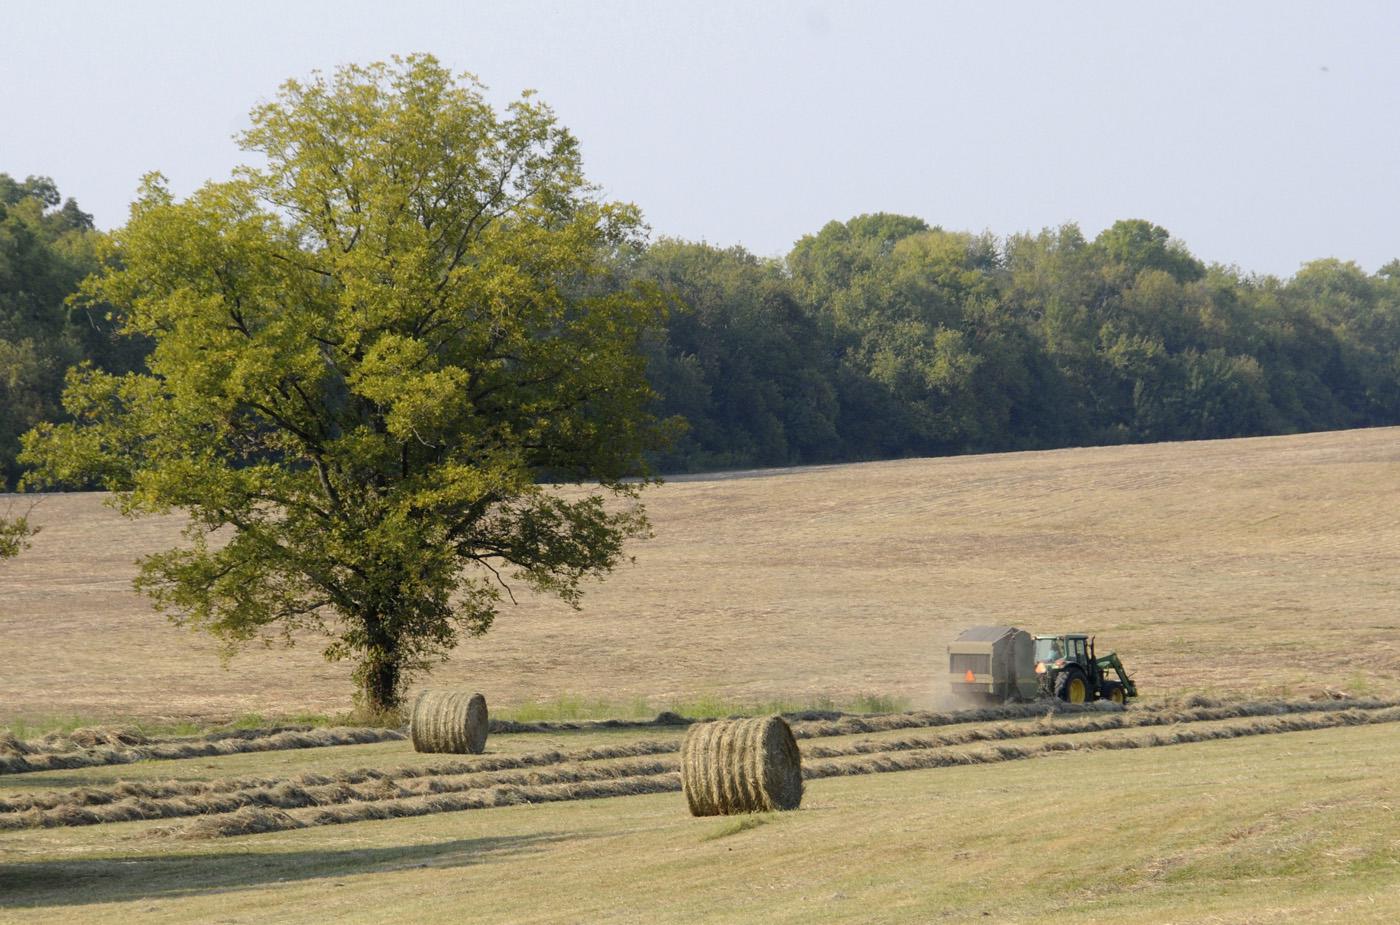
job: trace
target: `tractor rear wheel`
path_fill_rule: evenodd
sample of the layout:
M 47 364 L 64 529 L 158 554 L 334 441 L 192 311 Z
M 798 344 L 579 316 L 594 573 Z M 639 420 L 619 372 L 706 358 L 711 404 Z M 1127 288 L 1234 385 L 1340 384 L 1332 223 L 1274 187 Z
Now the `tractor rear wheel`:
M 1057 677 L 1055 687 L 1055 696 L 1062 701 L 1070 703 L 1085 703 L 1088 699 L 1088 685 L 1085 676 L 1079 668 L 1072 668 L 1064 671 Z

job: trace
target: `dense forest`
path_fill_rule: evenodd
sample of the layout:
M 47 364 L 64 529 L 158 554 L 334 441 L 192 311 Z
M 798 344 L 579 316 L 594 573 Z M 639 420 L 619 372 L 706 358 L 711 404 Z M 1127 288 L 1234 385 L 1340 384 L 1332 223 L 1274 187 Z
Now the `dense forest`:
M 100 233 L 94 230 L 92 216 L 81 211 L 73 199 L 61 200 L 56 184 L 44 177 L 30 177 L 22 183 L 0 172 L 0 484 L 12 488 L 21 469 L 16 462 L 20 436 L 39 421 L 62 419 L 61 394 L 67 369 L 85 361 L 117 373 L 140 367 L 147 345 L 136 339 L 117 336 L 114 321 L 90 310 L 70 310 L 66 301 L 84 278 L 97 267 Z
M 1400 260 L 1369 275 L 1352 263 L 1331 259 L 1310 262 L 1287 281 L 1202 262 L 1158 225 L 1125 219 L 1090 240 L 1074 225 L 1003 238 L 944 230 L 913 217 L 876 213 L 829 225 L 801 239 L 783 259 L 762 259 L 743 250 L 665 239 L 620 256 L 622 277 L 659 286 L 673 298 L 668 322 L 645 345 L 659 415 L 684 417 L 688 427 L 655 463 L 661 472 L 1268 434 L 1400 423 Z M 65 370 L 84 361 L 115 373 L 140 367 L 147 345 L 120 334 L 106 312 L 70 307 L 67 298 L 98 264 L 101 239 L 90 218 L 46 178 L 0 176 L 0 480 L 15 485 L 19 436 L 40 420 L 59 420 Z

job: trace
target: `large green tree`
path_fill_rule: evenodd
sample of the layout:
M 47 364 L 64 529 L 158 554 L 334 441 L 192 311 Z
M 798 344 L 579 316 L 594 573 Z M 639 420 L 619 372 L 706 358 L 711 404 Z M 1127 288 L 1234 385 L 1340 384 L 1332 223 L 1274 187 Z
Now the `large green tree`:
M 256 109 L 241 142 L 257 163 L 178 201 L 157 175 L 147 179 L 125 227 L 111 235 L 103 271 L 84 284 L 83 298 L 113 305 L 129 331 L 155 343 L 144 373 L 117 376 L 86 368 L 70 373 L 64 400 L 73 422 L 39 427 L 26 436 L 24 458 L 37 485 L 99 480 L 132 515 L 181 509 L 189 514 L 189 545 L 143 559 L 137 585 L 176 620 L 207 628 L 229 644 L 310 629 L 328 634 L 327 657 L 353 659 L 364 708 L 397 707 L 408 678 L 449 652 L 461 635 L 487 631 L 513 579 L 577 605 L 582 580 L 608 572 L 646 524 L 638 499 L 644 456 L 663 432 L 651 415 L 639 340 L 664 308 L 658 295 L 615 278 L 642 236 L 634 207 L 602 201 L 582 175 L 576 140 L 529 94 L 497 112 L 473 78 L 455 76 L 427 55 L 286 83 L 273 101 Z

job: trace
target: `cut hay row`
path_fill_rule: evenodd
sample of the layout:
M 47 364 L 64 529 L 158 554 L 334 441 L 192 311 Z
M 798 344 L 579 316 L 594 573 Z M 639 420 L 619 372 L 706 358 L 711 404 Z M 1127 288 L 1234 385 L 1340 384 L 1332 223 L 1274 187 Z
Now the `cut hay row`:
M 780 714 L 798 739 L 821 738 L 921 728 L 1038 718 L 1050 713 L 1060 715 L 1116 713 L 1125 711 L 1123 706 L 1109 702 L 1071 704 L 1055 700 L 943 711 L 915 711 L 870 714 L 812 710 Z M 1275 715 L 1287 713 L 1351 709 L 1378 709 L 1400 705 L 1400 700 L 1373 700 L 1229 701 L 1193 695 L 1179 700 L 1150 704 L 1136 704 L 1128 711 L 1134 715 L 1180 712 L 1197 709 L 1215 709 L 1233 711 L 1230 716 Z M 715 721 L 687 717 L 665 711 L 652 720 L 547 721 L 527 723 L 492 719 L 489 724 L 491 733 L 534 733 L 612 729 L 637 729 L 684 726 Z M 745 718 L 731 715 L 730 720 Z
M 848 732 L 814 732 L 805 737 L 894 730 L 904 728 L 992 721 L 1039 716 L 1050 710 L 1061 712 L 1087 712 L 1122 709 L 1119 705 L 1109 703 L 1071 704 L 1058 701 L 1039 702 L 945 711 L 913 711 L 893 713 L 853 713 L 823 710 L 798 711 L 779 714 L 797 734 L 798 727 L 848 729 Z M 492 719 L 489 726 L 492 733 L 551 733 L 569 731 L 591 731 L 685 726 L 722 720 L 686 717 L 673 712 L 663 712 L 650 720 L 591 720 L 520 722 Z M 722 719 L 737 720 L 747 718 L 741 715 L 733 715 Z
M 341 782 L 304 786 L 288 781 L 247 789 L 161 799 L 131 798 L 93 806 L 63 805 L 0 816 L 0 830 L 64 827 L 228 814 L 247 808 L 289 809 L 375 802 L 433 795 L 487 790 L 503 786 L 534 786 L 616 780 L 670 773 L 677 769 L 676 760 L 632 759 L 615 764 L 551 765 L 544 768 L 450 776 L 423 777 L 399 782 L 383 779 L 359 786 Z
M 69 751 L 52 751 L 63 743 L 132 741 L 140 734 L 123 727 L 76 731 L 23 742 L 8 733 L 0 733 L 0 775 L 125 764 L 139 761 L 207 757 L 252 752 L 373 743 L 407 738 L 403 731 L 379 728 L 287 726 L 264 729 L 222 731 L 199 737 L 146 738 L 142 744 L 101 744 Z M 1123 708 L 1107 703 L 1075 705 L 1053 701 L 956 711 L 864 714 L 812 711 L 785 714 L 797 739 L 806 739 L 1041 717 L 1050 712 L 1061 714 L 1117 712 Z M 1243 711 L 1234 715 L 1254 715 L 1346 709 L 1377 709 L 1400 705 L 1400 701 L 1317 701 L 1221 702 L 1194 696 L 1180 705 L 1171 704 L 1133 707 L 1133 715 L 1178 711 L 1183 707 L 1233 709 Z M 672 727 L 704 722 L 665 712 L 652 721 L 635 722 L 614 720 L 520 724 L 490 720 L 490 732 L 544 732 L 569 730 Z
M 451 776 L 546 767 L 556 765 L 670 754 L 679 750 L 679 743 L 654 741 L 640 742 L 567 751 L 555 750 L 517 755 L 502 755 L 422 765 L 408 765 L 389 768 L 360 767 L 329 773 L 307 772 L 287 778 L 241 777 L 211 780 L 119 781 L 107 787 L 90 787 L 61 791 L 16 794 L 0 800 L 0 828 L 4 814 L 63 808 L 67 806 L 97 806 L 135 798 L 156 799 L 226 793 L 291 784 L 304 787 Z
M 1078 705 L 1054 701 L 1007 705 L 974 710 L 863 715 L 848 715 L 832 721 L 793 722 L 793 734 L 799 739 L 824 738 L 873 733 L 1044 717 L 1048 715 L 1107 714 L 1125 714 L 1136 717 L 1177 716 L 1196 710 L 1218 710 L 1217 718 L 1229 718 L 1347 710 L 1351 709 L 1374 710 L 1400 706 L 1400 700 L 1317 701 L 1313 700 L 1219 701 L 1202 697 L 1191 697 L 1179 703 L 1170 702 L 1126 709 L 1119 705 L 1103 701 Z
M 103 805 L 140 799 L 155 800 L 275 788 L 284 784 L 307 787 L 335 784 L 360 784 L 370 781 L 457 775 L 676 753 L 680 750 L 680 742 L 643 740 L 632 743 L 566 751 L 560 750 L 459 760 L 451 762 L 383 768 L 365 767 L 347 769 L 327 775 L 311 772 L 287 778 L 243 777 L 214 780 L 119 781 L 105 787 L 86 787 L 65 791 L 17 794 L 0 800 L 0 828 L 6 827 L 3 814 Z M 1045 716 L 1043 707 L 1035 716 Z
M 293 731 L 285 731 L 253 738 L 226 737 L 212 740 L 208 739 L 178 740 L 131 746 L 105 746 L 73 752 L 0 755 L 0 775 L 127 764 L 148 760 L 167 760 L 219 756 L 243 753 L 364 744 L 406 739 L 404 732 L 390 729 L 351 727 L 332 727 Z
M 69 753 L 106 747 L 123 748 L 154 745 L 262 739 L 286 732 L 307 732 L 320 728 L 309 724 L 285 724 L 265 727 L 212 731 L 199 735 L 149 735 L 132 726 L 109 726 L 83 727 L 63 732 L 51 732 L 37 739 L 21 740 L 9 731 L 0 731 L 0 756 L 57 754 Z
M 680 773 L 673 771 L 663 774 L 611 780 L 529 786 L 497 786 L 483 789 L 315 809 L 296 814 L 284 811 L 247 808 L 232 814 L 202 818 L 168 833 L 192 838 L 233 836 L 314 826 L 342 824 L 371 820 L 391 819 L 531 803 L 542 803 L 680 791 Z
M 553 733 L 569 731 L 594 731 L 686 726 L 702 721 L 664 710 L 651 720 L 630 720 L 616 719 L 519 722 L 510 720 L 493 719 L 489 720 L 489 731 L 494 734 L 539 733 Z
M 995 763 L 1032 758 L 1062 752 L 1149 748 L 1283 733 L 1400 722 L 1400 707 L 1380 710 L 1351 710 L 1255 718 L 1234 725 L 1211 728 L 1174 727 L 1165 731 L 1154 729 L 1132 735 L 1083 740 L 1055 738 L 1034 745 L 996 744 L 977 750 L 931 750 L 867 754 L 856 750 L 846 757 L 810 761 L 802 768 L 803 779 L 811 779 Z M 671 772 L 641 777 L 538 786 L 498 786 L 455 793 L 368 802 L 355 802 L 333 807 L 288 813 L 249 808 L 232 815 L 205 818 L 173 831 L 193 837 L 239 835 L 264 831 L 395 818 L 526 803 L 678 791 L 682 790 L 680 773 Z
M 1122 712 L 1124 707 L 1110 702 L 1071 704 L 1056 700 L 1019 704 L 1009 704 L 992 707 L 945 711 L 916 711 L 882 714 L 847 714 L 835 718 L 791 719 L 791 726 L 794 736 L 799 739 L 838 737 L 859 734 L 1025 719 L 1042 717 L 1049 713 L 1066 714 Z
M 1164 726 L 1275 716 L 1318 714 L 1322 715 L 1350 710 L 1373 711 L 1397 708 L 1393 703 L 1340 705 L 1336 702 L 1322 703 L 1308 701 L 1296 702 L 1268 702 L 1240 703 L 1225 706 L 1084 715 L 1061 718 L 1058 713 L 1049 713 L 1034 722 L 1010 722 L 977 726 L 932 735 L 898 739 L 873 740 L 845 745 L 811 744 L 803 747 L 803 755 L 815 758 L 840 757 L 896 751 L 922 750 L 983 742 L 1022 738 L 1061 736 L 1136 728 Z
M 857 760 L 830 759 L 809 762 L 804 768 L 804 778 L 809 779 L 993 763 L 1030 758 L 1061 752 L 1134 749 L 1196 743 L 1293 732 L 1400 722 L 1400 707 L 1371 711 L 1345 711 L 1308 715 L 1277 716 L 1253 719 L 1245 723 L 1211 728 L 1175 727 L 1165 731 L 1152 730 L 1139 734 L 1081 740 L 1057 738 L 1030 745 L 998 744 L 974 751 L 948 751 L 926 750 L 910 753 L 885 752 L 851 756 Z
M 130 808 L 151 801 L 237 794 L 276 792 L 279 787 L 309 788 L 468 775 L 669 754 L 681 750 L 679 742 L 647 741 L 568 751 L 552 751 L 388 768 L 361 767 L 325 774 L 310 772 L 285 778 L 243 777 L 212 780 L 119 781 L 109 786 L 16 795 L 0 800 L 0 829 L 59 824 L 85 824 L 190 814 L 127 815 L 129 808 L 87 816 L 75 809 L 121 803 Z M 1268 701 L 1186 709 L 1116 712 L 1061 717 L 1059 712 L 1042 714 L 1039 723 L 1014 722 L 963 729 L 931 736 L 836 745 L 808 744 L 801 753 L 808 758 L 831 758 L 885 752 L 923 750 L 988 741 L 1088 733 L 1140 727 L 1202 722 L 1252 717 L 1387 708 L 1380 702 L 1341 703 L 1305 701 Z M 273 799 L 263 802 L 251 797 L 247 805 L 293 806 Z M 21 814 L 31 821 L 19 825 L 12 817 Z M 48 818 L 76 820 L 68 822 L 47 822 Z M 209 805 L 227 805 L 221 800 L 210 801 Z M 42 816 L 41 811 L 55 811 L 52 816 Z
M 1063 712 L 1088 712 L 1122 709 L 1118 705 L 1105 702 L 1072 704 L 1056 701 L 1037 702 L 943 711 L 910 711 L 891 713 L 854 713 L 832 710 L 806 710 L 778 714 L 796 731 L 799 726 L 817 724 L 844 724 L 851 732 L 837 732 L 832 735 L 1003 720 L 1043 715 L 1048 709 Z M 521 722 L 493 719 L 489 723 L 490 733 L 547 733 L 688 726 L 714 720 L 688 717 L 666 710 L 650 720 L 622 720 L 618 719 Z M 1220 706 L 1218 701 L 1194 695 L 1185 702 L 1191 706 Z M 734 720 L 747 718 L 741 715 L 732 715 L 723 719 Z M 1157 709 L 1145 706 L 1138 709 Z

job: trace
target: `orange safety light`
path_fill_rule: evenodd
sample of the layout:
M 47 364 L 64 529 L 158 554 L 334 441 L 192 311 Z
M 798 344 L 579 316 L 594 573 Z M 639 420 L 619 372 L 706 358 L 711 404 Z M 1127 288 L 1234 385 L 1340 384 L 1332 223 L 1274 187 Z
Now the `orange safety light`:
M 975 683 L 975 674 L 971 669 L 967 669 L 965 676 L 965 680 L 970 683 Z

